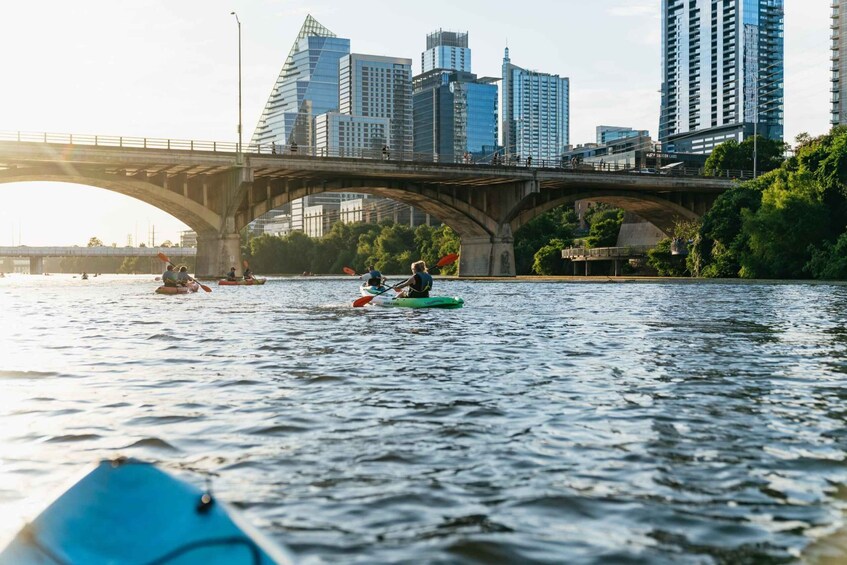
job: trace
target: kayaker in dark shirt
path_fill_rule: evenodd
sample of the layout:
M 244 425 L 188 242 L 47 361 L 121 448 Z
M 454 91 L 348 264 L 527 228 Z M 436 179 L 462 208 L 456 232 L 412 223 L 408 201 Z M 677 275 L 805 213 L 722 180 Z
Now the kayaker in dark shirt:
M 161 278 L 163 282 L 164 286 L 171 287 L 176 287 L 178 284 L 177 274 L 173 270 L 174 268 L 172 264 L 168 264 L 166 269 Z
M 227 281 L 237 281 L 238 279 L 237 274 L 236 276 L 236 271 L 235 267 L 232 267 L 228 273 L 227 276 Z
M 394 288 L 399 289 L 408 288 L 404 295 L 406 298 L 427 298 L 432 287 L 433 281 L 431 275 L 427 272 L 425 262 L 423 261 L 417 261 L 411 265 L 413 275 L 408 279 Z
M 384 279 L 380 271 L 378 271 L 373 265 L 368 267 L 369 272 L 366 276 L 368 277 L 367 282 L 367 286 L 378 287 L 382 286 Z
M 248 268 L 246 268 L 244 272 L 243 277 L 245 281 L 254 279 L 252 271 Z
M 187 267 L 181 266 L 176 276 L 177 280 L 177 284 L 180 286 L 187 286 L 191 279 L 187 272 Z

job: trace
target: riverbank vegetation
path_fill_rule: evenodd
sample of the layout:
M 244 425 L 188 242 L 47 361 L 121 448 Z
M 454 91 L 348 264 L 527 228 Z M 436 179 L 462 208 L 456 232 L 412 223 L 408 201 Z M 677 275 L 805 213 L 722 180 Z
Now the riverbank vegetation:
M 692 276 L 778 279 L 847 279 L 847 128 L 839 127 L 820 137 L 798 136 L 795 154 L 782 162 L 779 166 L 755 179 L 737 185 L 720 196 L 710 211 L 704 215 L 692 240 L 685 268 Z

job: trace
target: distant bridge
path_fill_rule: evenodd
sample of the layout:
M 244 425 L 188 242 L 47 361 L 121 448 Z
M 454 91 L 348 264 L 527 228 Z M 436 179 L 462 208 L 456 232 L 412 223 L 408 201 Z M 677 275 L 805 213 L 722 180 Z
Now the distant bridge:
M 30 258 L 30 274 L 43 274 L 43 258 L 86 257 L 157 257 L 160 252 L 165 253 L 168 258 L 178 258 L 195 257 L 197 250 L 193 248 L 179 248 L 175 247 L 167 248 L 143 247 L 115 247 L 97 246 L 91 247 L 65 246 L 32 247 L 26 246 L 0 246 L 0 258 Z
M 196 273 L 200 276 L 214 276 L 241 262 L 239 231 L 254 219 L 295 199 L 324 192 L 357 192 L 382 196 L 417 207 L 455 229 L 461 240 L 460 275 L 473 276 L 515 276 L 513 233 L 531 219 L 560 205 L 582 199 L 604 202 L 631 211 L 668 233 L 677 221 L 694 219 L 705 213 L 719 195 L 732 186 L 732 178 L 699 177 L 699 172 L 674 168 L 674 174 L 635 174 L 630 170 L 594 170 L 562 168 L 560 163 L 536 161 L 531 168 L 494 164 L 433 162 L 433 156 L 393 155 L 386 159 L 376 152 L 360 152 L 354 155 L 328 156 L 310 148 L 248 146 L 245 153 L 237 153 L 237 145 L 225 143 L 60 134 L 0 133 L 0 183 L 35 181 L 67 182 L 99 187 L 128 195 L 162 209 L 190 226 L 198 235 Z

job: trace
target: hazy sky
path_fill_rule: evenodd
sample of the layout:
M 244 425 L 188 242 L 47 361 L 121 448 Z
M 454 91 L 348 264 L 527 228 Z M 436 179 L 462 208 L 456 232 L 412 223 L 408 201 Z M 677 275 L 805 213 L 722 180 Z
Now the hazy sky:
M 388 1 L 270 0 L 17 0 L 5 3 L 0 21 L 0 131 L 27 131 L 225 141 L 236 141 L 238 116 L 237 25 L 230 11 L 238 11 L 242 26 L 244 140 L 248 141 L 283 63 L 307 13 L 341 37 L 350 38 L 352 52 L 412 58 L 418 74 L 426 34 L 436 29 L 468 31 L 475 74 L 499 77 L 504 47 L 509 44 L 513 64 L 571 78 L 571 144 L 594 141 L 596 125 L 623 125 L 648 130 L 655 136 L 658 122 L 660 77 L 660 0 L 527 0 L 517 3 L 470 0 L 429 0 L 425 3 Z M 124 246 L 128 236 L 146 242 L 149 228 L 155 226 L 157 243 L 166 238 L 174 240 L 185 226 L 170 216 L 138 201 L 97 188 L 52 183 L 0 184 L 0 245 L 24 245 L 85 244 L 92 235 Z M 821 134 L 829 130 L 829 0 L 786 0 L 786 140 L 791 141 L 798 132 Z

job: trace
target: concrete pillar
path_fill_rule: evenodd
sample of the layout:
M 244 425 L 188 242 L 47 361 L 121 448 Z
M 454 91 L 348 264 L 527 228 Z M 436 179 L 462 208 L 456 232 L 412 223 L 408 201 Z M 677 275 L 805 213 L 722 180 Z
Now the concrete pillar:
M 241 257 L 240 236 L 236 233 L 218 234 L 198 235 L 195 276 L 202 277 L 219 277 L 225 275 L 232 267 L 236 267 L 236 271 L 240 276 L 242 267 Z
M 459 276 L 468 276 L 516 277 L 513 239 L 509 225 L 500 226 L 497 236 L 460 236 L 460 253 Z
M 30 257 L 29 261 L 30 263 L 29 273 L 32 275 L 40 275 L 44 273 L 43 266 L 43 257 Z

